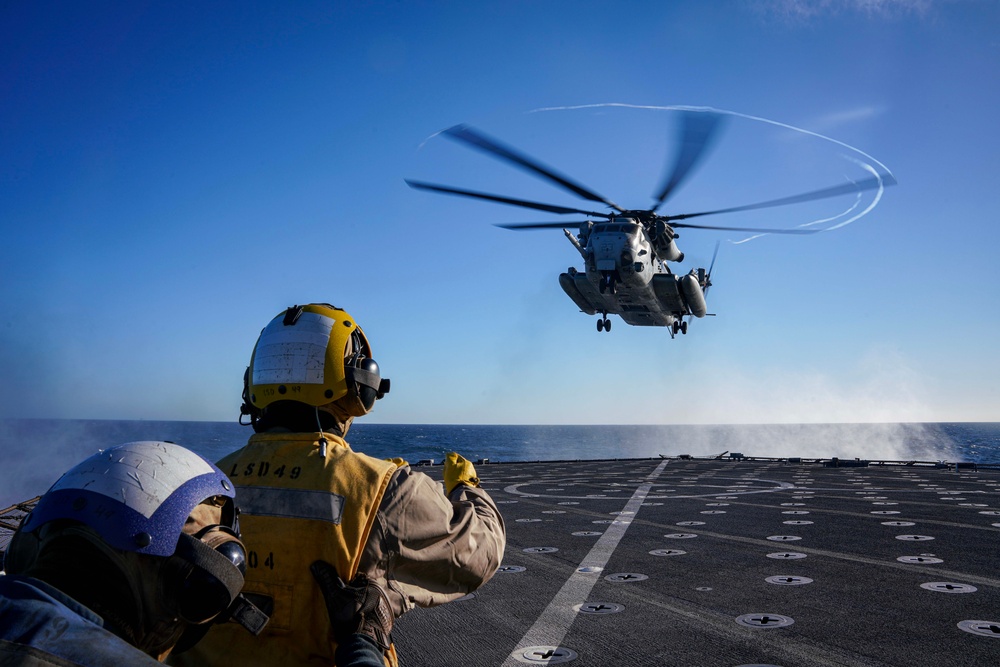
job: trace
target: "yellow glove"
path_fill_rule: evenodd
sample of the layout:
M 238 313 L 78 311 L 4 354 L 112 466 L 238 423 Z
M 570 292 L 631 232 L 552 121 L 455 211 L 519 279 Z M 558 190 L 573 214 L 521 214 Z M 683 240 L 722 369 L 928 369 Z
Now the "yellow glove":
M 444 463 L 444 483 L 446 491 L 448 495 L 460 484 L 464 484 L 475 487 L 479 487 L 479 479 L 476 475 L 475 469 L 472 463 L 457 453 L 451 452 L 446 455 Z
M 391 458 L 386 458 L 385 460 L 392 463 L 396 464 L 397 468 L 404 467 L 408 465 L 407 461 L 399 457 L 395 457 Z

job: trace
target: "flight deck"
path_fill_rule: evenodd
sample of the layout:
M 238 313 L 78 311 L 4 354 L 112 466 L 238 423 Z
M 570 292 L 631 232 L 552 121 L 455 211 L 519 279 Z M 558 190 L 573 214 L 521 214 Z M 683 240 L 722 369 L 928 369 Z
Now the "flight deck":
M 501 570 L 478 592 L 442 607 L 413 610 L 398 620 L 393 635 L 403 665 L 660 665 L 727 667 L 751 665 L 804 666 L 1000 665 L 1000 471 L 957 465 L 790 459 L 776 460 L 662 458 L 629 460 L 477 464 L 477 472 L 504 514 L 508 542 Z M 440 479 L 440 465 L 420 468 Z

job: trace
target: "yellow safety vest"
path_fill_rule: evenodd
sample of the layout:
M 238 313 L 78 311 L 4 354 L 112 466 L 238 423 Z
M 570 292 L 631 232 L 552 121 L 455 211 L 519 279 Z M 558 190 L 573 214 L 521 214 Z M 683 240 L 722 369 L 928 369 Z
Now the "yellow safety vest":
M 274 609 L 264 633 L 255 638 L 233 622 L 216 625 L 193 649 L 170 662 L 181 665 L 209 664 L 214 665 L 334 665 L 335 645 L 323 596 L 308 567 L 319 558 L 333 564 L 345 583 L 354 578 L 383 494 L 397 465 L 352 451 L 342 438 L 323 433 L 328 445 L 325 461 L 321 456 L 320 434 L 264 433 L 252 436 L 247 446 L 217 462 L 237 486 L 236 502 L 240 509 L 240 526 L 248 557 L 244 592 L 268 595 L 274 600 Z M 397 665 L 394 647 L 386 657 L 386 665 Z

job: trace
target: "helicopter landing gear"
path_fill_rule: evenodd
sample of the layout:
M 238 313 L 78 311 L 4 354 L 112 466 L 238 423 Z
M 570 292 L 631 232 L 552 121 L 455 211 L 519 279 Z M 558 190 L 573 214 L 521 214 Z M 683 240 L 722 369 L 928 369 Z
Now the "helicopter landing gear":
M 687 321 L 674 321 L 672 325 L 672 334 L 675 335 L 679 333 L 683 334 L 687 333 Z
M 606 316 L 606 312 L 603 318 L 597 320 L 597 328 L 598 332 L 605 331 L 610 332 L 612 324 L 610 320 Z
M 688 327 L 688 323 L 686 321 L 682 321 L 680 326 L 680 330 L 682 334 L 682 335 L 686 335 Z

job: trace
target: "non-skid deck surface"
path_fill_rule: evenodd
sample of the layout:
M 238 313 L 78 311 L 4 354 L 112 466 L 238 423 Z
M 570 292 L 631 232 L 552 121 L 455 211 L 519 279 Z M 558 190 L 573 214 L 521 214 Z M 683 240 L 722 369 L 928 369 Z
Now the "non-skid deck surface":
M 919 665 L 947 666 L 1000 665 L 1000 472 L 913 466 L 828 467 L 815 463 L 660 459 L 477 465 L 483 485 L 500 504 L 507 527 L 507 549 L 501 570 L 476 594 L 436 609 L 416 609 L 398 620 L 393 636 L 403 665 L 520 665 L 524 664 L 734 666 Z M 440 479 L 441 467 L 421 468 Z

